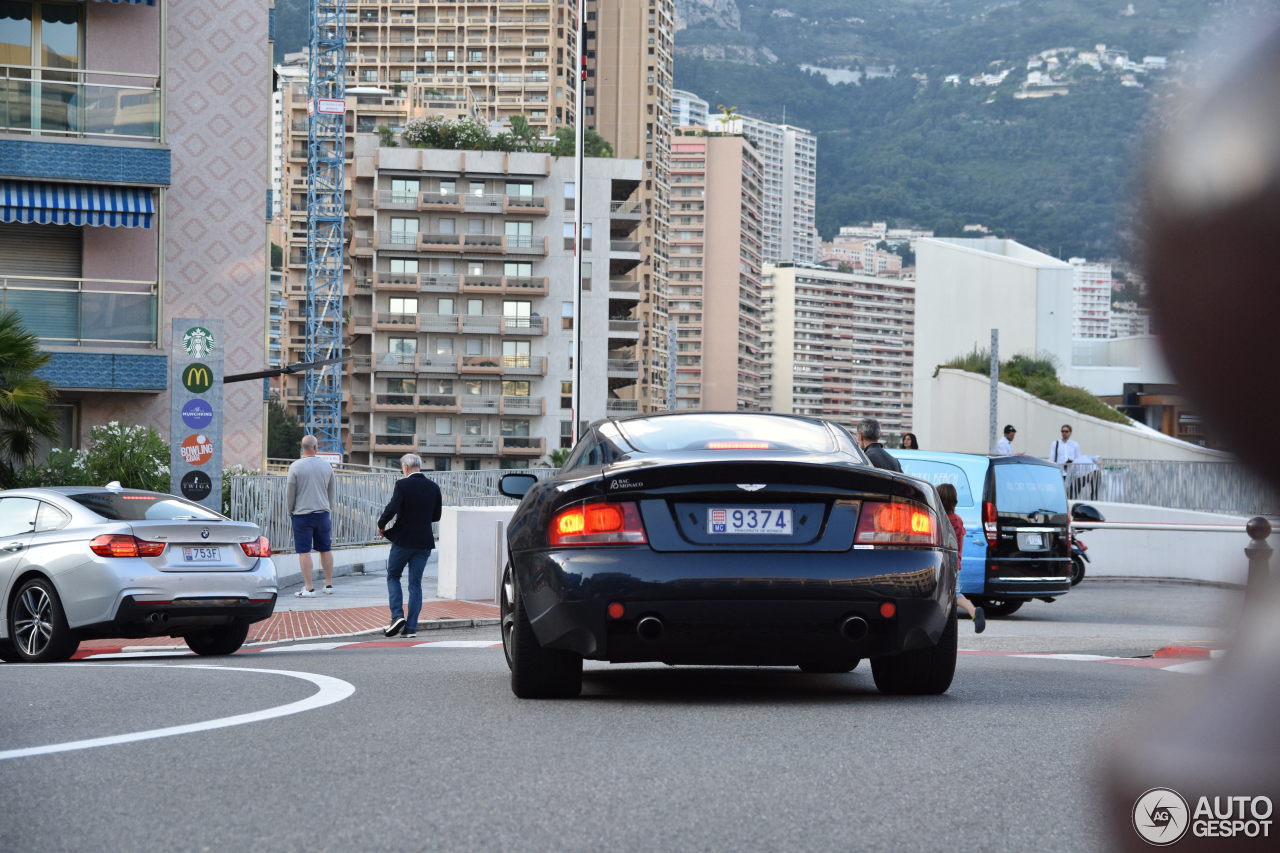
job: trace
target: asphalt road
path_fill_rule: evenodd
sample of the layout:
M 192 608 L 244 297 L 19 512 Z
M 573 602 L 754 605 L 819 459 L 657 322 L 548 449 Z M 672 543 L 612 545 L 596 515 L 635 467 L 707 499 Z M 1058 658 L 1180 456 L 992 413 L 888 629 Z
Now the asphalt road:
M 408 646 L 323 650 L 296 647 L 217 660 L 175 657 L 44 666 L 0 665 L 0 850 L 336 850 L 931 850 L 1101 850 L 1113 846 L 1101 827 L 1096 791 L 1107 742 L 1140 719 L 1146 706 L 1200 676 L 1093 661 L 964 654 L 948 695 L 917 699 L 879 696 L 865 664 L 849 676 L 806 675 L 794 670 L 588 665 L 584 696 L 573 701 L 523 702 L 512 697 L 500 648 Z M 1219 640 L 1238 606 L 1238 594 L 1213 587 L 1088 582 L 1054 605 L 1035 603 L 977 636 L 961 622 L 961 649 L 1148 654 L 1162 644 Z M 16 757 L 11 751 L 183 726 L 160 737 Z M 457 644 L 497 640 L 496 628 L 423 635 Z

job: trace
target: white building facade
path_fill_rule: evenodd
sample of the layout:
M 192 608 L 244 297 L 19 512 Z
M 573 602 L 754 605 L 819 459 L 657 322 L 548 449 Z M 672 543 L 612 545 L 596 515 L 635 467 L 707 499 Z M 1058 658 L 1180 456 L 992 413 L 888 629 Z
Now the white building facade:
M 1112 272 L 1110 264 L 1089 262 L 1083 258 L 1073 257 L 1069 261 L 1073 269 L 1073 298 L 1072 333 L 1074 338 L 1111 338 L 1111 310 Z

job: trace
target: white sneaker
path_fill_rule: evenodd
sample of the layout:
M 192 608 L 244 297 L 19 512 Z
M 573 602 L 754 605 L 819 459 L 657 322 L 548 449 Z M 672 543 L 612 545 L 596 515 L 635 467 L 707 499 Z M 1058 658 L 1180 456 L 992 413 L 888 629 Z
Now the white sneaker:
M 295 597 L 303 598 L 316 597 L 316 592 L 312 589 L 304 589 L 295 593 Z
M 327 595 L 333 595 L 334 590 L 332 585 L 326 585 L 323 589 L 323 593 Z

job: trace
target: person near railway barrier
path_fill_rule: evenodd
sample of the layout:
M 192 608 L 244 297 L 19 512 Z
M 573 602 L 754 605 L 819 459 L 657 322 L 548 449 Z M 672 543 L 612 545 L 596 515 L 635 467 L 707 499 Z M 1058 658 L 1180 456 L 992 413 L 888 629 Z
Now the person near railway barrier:
M 898 461 L 886 450 L 881 442 L 881 428 L 878 420 L 871 418 L 865 418 L 858 424 L 857 433 L 859 443 L 874 466 L 883 469 L 901 472 L 902 468 Z
M 1064 478 L 1068 476 L 1072 465 L 1081 459 L 1081 453 L 1079 445 L 1072 437 L 1073 429 L 1070 424 L 1063 424 L 1060 429 L 1060 438 L 1052 443 L 1048 459 L 1062 469 Z
M 951 524 L 957 540 L 957 566 L 959 566 L 963 550 L 964 537 L 966 532 L 963 522 L 955 512 L 958 501 L 958 492 L 952 483 L 942 483 L 936 487 L 944 509 Z M 974 623 L 975 633 L 984 633 L 986 625 L 986 619 L 983 608 L 974 605 L 960 592 L 957 580 L 956 605 L 965 612 Z
M 318 441 L 314 435 L 305 435 L 301 440 L 301 457 L 290 464 L 286 486 L 286 506 L 290 514 L 294 541 L 304 585 L 295 595 L 304 598 L 315 596 L 311 550 L 318 552 L 325 579 L 324 594 L 333 594 L 333 556 L 331 550 L 331 513 L 335 497 L 335 478 L 331 464 L 317 455 Z
M 392 496 L 377 522 L 378 532 L 392 542 L 387 565 L 387 582 L 391 620 L 383 635 L 390 637 L 402 632 L 405 637 L 415 637 L 423 601 L 421 581 L 425 567 L 435 544 L 432 524 L 441 519 L 442 499 L 440 488 L 421 471 L 422 461 L 417 454 L 407 453 L 400 460 L 403 478 L 396 482 Z M 409 571 L 408 586 L 408 610 L 405 612 L 401 579 L 406 565 Z

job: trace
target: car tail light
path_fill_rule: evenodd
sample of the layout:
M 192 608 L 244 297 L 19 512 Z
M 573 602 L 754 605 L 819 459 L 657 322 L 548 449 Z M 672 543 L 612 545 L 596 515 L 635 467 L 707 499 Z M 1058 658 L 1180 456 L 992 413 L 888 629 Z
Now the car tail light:
M 260 536 L 256 541 L 241 543 L 241 547 L 246 555 L 250 557 L 271 557 L 271 551 L 268 538 L 264 536 Z
M 549 544 L 554 546 L 600 544 L 646 544 L 647 540 L 637 504 L 630 502 L 609 503 L 593 502 L 573 506 L 563 510 L 554 516 L 549 525 L 548 534 Z
M 125 534 L 103 534 L 93 539 L 89 544 L 90 549 L 97 555 L 105 557 L 151 557 L 160 556 L 166 547 L 165 543 L 142 540 L 134 536 Z
M 983 503 L 983 527 L 988 547 L 993 549 L 997 543 L 997 515 L 995 506 L 993 502 L 988 501 Z
M 941 545 L 940 531 L 932 512 L 922 505 L 905 502 L 884 502 L 868 501 L 863 503 L 855 538 L 856 544 L 886 544 Z

